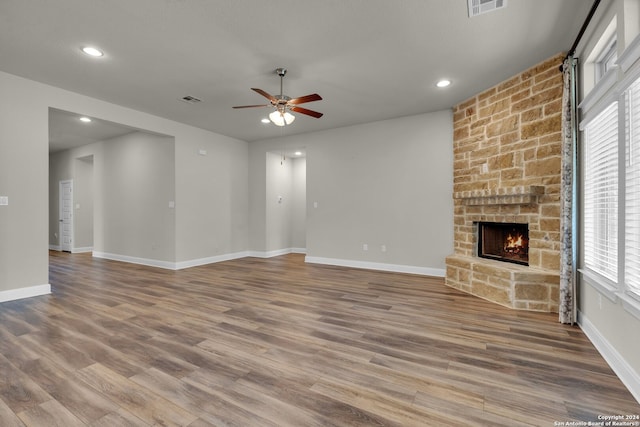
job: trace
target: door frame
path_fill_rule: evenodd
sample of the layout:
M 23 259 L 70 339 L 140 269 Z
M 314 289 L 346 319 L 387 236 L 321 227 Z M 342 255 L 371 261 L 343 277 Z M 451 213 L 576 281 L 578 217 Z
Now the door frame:
M 73 251 L 73 231 L 74 227 L 73 216 L 73 180 L 60 180 L 59 183 L 59 236 L 60 250 L 71 252 Z M 71 194 L 71 199 L 69 217 L 69 243 L 65 245 L 64 234 L 65 236 L 64 227 L 65 224 L 64 219 L 64 212 L 63 210 L 64 206 L 63 202 L 64 198 L 64 193 L 63 189 L 67 184 L 70 186 Z

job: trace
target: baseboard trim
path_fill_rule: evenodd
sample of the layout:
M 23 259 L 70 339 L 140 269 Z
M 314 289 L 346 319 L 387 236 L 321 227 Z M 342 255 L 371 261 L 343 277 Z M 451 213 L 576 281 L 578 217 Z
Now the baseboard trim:
M 593 344 L 605 360 L 627 388 L 636 400 L 640 403 L 640 376 L 626 361 L 620 354 L 587 318 L 578 310 L 578 323 L 581 328 L 587 337 Z
M 306 254 L 306 248 L 286 248 L 272 251 L 244 251 L 191 260 L 176 262 L 163 261 L 95 251 L 92 252 L 94 257 L 173 270 L 179 270 L 209 264 L 248 257 L 269 258 L 294 253 Z M 445 277 L 447 270 L 425 267 L 380 263 L 361 261 L 319 257 L 305 256 L 305 262 L 310 263 L 330 265 L 373 270 L 412 274 L 435 277 Z
M 176 270 L 176 263 L 165 261 L 150 259 L 129 256 L 96 251 L 92 251 L 92 257 L 107 259 L 117 261 L 125 262 L 142 265 L 161 268 L 165 269 Z
M 209 264 L 237 259 L 248 257 L 269 258 L 277 256 L 284 255 L 291 253 L 305 253 L 307 249 L 301 248 L 288 248 L 272 251 L 244 251 L 184 261 L 176 262 L 163 261 L 122 255 L 97 251 L 92 251 L 94 257 L 155 267 L 173 270 L 179 270 Z
M 178 270 L 209 264 L 226 261 L 243 258 L 250 256 L 248 251 L 239 252 L 197 259 L 179 262 L 175 263 L 175 269 Z
M 307 250 L 304 248 L 286 248 L 270 251 L 248 251 L 246 256 L 261 258 L 269 258 L 288 254 L 292 253 L 305 254 Z
M 445 277 L 446 273 L 446 269 L 440 269 L 425 267 L 381 263 L 361 261 L 319 257 L 305 256 L 305 262 L 310 263 L 330 265 L 355 268 L 402 273 L 413 274 L 436 277 Z
M 49 245 L 49 250 L 60 251 L 61 251 L 61 246 L 57 245 Z
M 51 294 L 51 284 L 45 284 L 43 285 L 39 285 L 28 287 L 9 290 L 4 291 L 0 291 L 0 302 L 5 302 L 28 298 L 50 294 Z
M 75 254 L 76 253 L 88 253 L 93 251 L 93 247 L 81 247 L 77 248 L 73 248 L 71 252 Z

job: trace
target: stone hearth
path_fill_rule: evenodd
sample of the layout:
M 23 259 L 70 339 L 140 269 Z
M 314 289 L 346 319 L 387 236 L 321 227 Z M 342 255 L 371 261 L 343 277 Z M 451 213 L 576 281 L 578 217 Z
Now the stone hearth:
M 447 258 L 447 284 L 466 292 L 511 308 L 535 311 L 558 312 L 559 286 L 559 274 L 554 272 L 535 269 L 525 266 L 478 258 L 453 255 Z
M 562 78 L 558 70 L 564 56 L 560 54 L 454 107 L 454 253 L 446 259 L 447 271 L 446 284 L 461 290 L 515 309 L 557 312 L 559 299 L 560 229 L 561 108 Z M 517 265 L 478 257 L 477 252 L 478 222 L 503 222 L 529 224 L 529 265 Z

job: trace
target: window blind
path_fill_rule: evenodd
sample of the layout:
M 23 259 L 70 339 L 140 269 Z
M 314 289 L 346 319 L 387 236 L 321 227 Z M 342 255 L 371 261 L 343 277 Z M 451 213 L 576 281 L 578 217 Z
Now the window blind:
M 584 149 L 585 155 L 584 198 L 584 257 L 585 267 L 617 283 L 618 267 L 618 103 L 614 102 L 585 126 L 585 140 Z
M 626 99 L 627 105 L 625 117 L 626 124 L 625 175 L 625 283 L 628 290 L 640 295 L 640 78 L 628 89 Z

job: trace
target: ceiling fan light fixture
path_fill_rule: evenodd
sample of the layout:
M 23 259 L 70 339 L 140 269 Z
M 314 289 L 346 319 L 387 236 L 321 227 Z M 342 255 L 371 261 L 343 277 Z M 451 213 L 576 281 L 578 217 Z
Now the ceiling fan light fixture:
M 269 120 L 277 126 L 281 126 L 290 125 L 295 120 L 295 116 L 287 111 L 283 112 L 276 110 L 269 114 Z
M 237 109 L 267 107 L 274 107 L 275 109 L 269 116 L 269 120 L 277 126 L 281 126 L 290 125 L 295 120 L 295 116 L 288 111 L 290 110 L 305 115 L 317 118 L 323 117 L 322 113 L 298 106 L 300 104 L 322 100 L 321 96 L 315 93 L 300 97 L 294 98 L 284 95 L 283 90 L 283 80 L 287 70 L 283 68 L 277 68 L 276 72 L 280 78 L 280 95 L 274 96 L 259 88 L 251 88 L 251 89 L 269 100 L 270 104 L 248 105 L 235 106 L 231 108 Z

